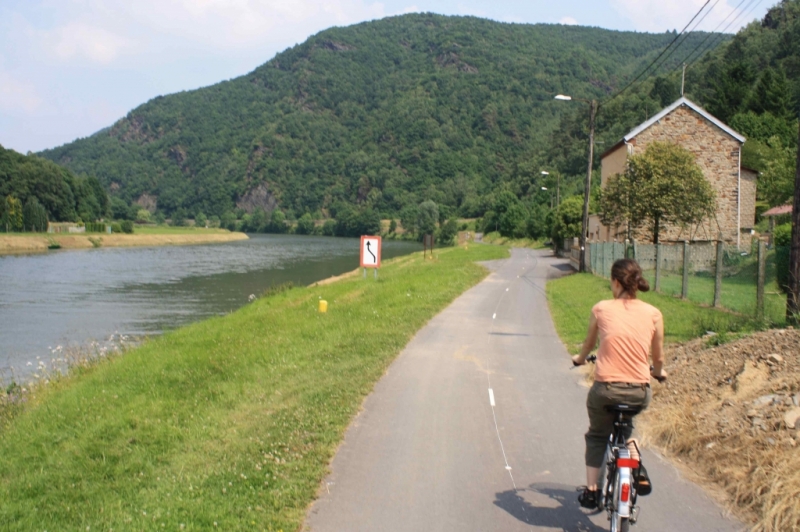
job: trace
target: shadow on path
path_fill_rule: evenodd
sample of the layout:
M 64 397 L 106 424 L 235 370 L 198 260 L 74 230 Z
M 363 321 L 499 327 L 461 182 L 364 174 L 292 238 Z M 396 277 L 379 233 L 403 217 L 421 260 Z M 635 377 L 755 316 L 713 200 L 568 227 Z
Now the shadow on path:
M 577 493 L 574 487 L 559 484 L 535 483 L 526 488 L 505 491 L 496 494 L 495 505 L 504 510 L 517 519 L 532 526 L 549 528 L 566 532 L 599 532 L 607 530 L 590 521 L 589 516 L 580 507 L 577 500 Z

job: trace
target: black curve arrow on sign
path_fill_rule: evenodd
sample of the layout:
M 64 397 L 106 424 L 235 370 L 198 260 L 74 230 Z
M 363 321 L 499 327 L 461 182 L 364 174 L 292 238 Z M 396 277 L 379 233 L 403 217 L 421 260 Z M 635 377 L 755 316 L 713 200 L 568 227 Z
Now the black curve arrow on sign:
M 368 252 L 373 258 L 373 262 L 377 263 L 377 259 L 370 249 L 370 241 L 367 241 L 366 243 L 366 247 Z

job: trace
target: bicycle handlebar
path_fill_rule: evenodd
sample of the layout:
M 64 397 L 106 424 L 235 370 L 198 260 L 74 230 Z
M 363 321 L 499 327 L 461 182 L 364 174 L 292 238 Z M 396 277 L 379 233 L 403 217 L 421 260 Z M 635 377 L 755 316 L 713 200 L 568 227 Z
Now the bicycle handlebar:
M 664 383 L 668 378 L 665 376 L 656 376 L 651 374 L 655 368 L 651 364 L 650 368 L 651 376 L 655 379 L 660 383 Z M 596 355 L 591 355 L 586 358 L 585 363 L 596 363 Z M 576 364 L 573 360 L 573 367 L 569 369 L 575 369 L 573 368 L 578 367 L 582 364 Z

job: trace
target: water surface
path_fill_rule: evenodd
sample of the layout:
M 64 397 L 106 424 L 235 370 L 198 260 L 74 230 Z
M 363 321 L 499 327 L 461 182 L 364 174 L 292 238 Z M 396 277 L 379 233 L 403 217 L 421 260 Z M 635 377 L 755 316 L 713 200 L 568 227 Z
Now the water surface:
M 27 376 L 35 370 L 39 360 L 49 361 L 58 346 L 83 346 L 92 341 L 104 342 L 114 333 L 137 337 L 156 334 L 211 316 L 228 313 L 246 304 L 251 294 L 259 295 L 271 286 L 287 282 L 304 285 L 358 268 L 359 239 L 351 239 L 282 235 L 251 235 L 250 240 L 221 244 L 141 248 L 104 248 L 88 250 L 61 250 L 43 254 L 0 257 L 0 381 Z M 419 250 L 419 244 L 387 241 L 383 243 L 382 254 L 385 259 Z

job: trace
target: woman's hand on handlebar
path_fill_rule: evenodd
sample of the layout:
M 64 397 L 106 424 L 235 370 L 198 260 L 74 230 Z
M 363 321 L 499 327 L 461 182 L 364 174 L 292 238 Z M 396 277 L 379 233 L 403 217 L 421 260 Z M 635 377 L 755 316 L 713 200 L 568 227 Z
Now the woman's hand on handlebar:
M 666 370 L 665 372 L 663 368 L 662 367 L 658 373 L 656 372 L 654 367 L 652 365 L 651 368 L 651 376 L 658 381 L 658 382 L 663 383 L 667 380 L 668 376 Z
M 587 357 L 583 357 L 579 354 L 572 357 L 572 362 L 575 367 L 584 365 L 588 362 L 593 362 L 597 359 L 595 355 L 590 355 Z

